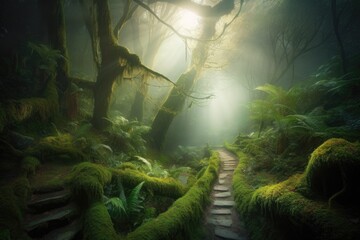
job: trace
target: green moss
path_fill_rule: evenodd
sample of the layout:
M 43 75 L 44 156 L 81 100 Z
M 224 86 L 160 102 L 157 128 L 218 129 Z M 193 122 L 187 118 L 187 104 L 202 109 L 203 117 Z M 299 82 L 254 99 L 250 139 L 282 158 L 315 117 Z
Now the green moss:
M 44 91 L 42 98 L 31 98 L 16 100 L 10 100 L 3 104 L 0 105 L 0 131 L 2 131 L 3 127 L 10 123 L 16 122 L 20 122 L 33 117 L 37 117 L 43 121 L 47 120 L 58 112 L 58 95 L 56 85 L 55 78 L 52 78 L 48 83 Z
M 342 211 L 335 209 L 329 209 L 326 202 L 313 200 L 307 198 L 300 194 L 300 188 L 306 187 L 303 174 L 298 174 L 291 177 L 287 180 L 279 183 L 262 187 L 256 190 L 250 186 L 246 174 L 246 162 L 250 161 L 247 155 L 241 152 L 237 152 L 240 161 L 235 171 L 233 178 L 234 197 L 238 211 L 243 217 L 248 230 L 252 239 L 288 239 L 297 238 L 300 236 L 304 239 L 358 239 L 360 235 L 357 224 L 349 220 L 349 216 L 346 216 Z
M 11 187 L 1 187 L 0 190 L 0 229 L 7 229 L 10 231 L 11 239 L 16 239 L 19 235 L 21 230 L 21 226 L 22 216 L 21 211 L 18 205 L 17 204 L 17 199 Z
M 360 191 L 357 183 L 360 182 L 360 145 L 357 143 L 351 143 L 343 139 L 333 138 L 326 141 L 313 152 L 312 154 L 305 172 L 307 183 L 311 190 L 312 190 L 324 198 L 332 200 L 336 198 L 340 200 L 341 203 L 356 202 L 360 201 Z
M 27 178 L 25 177 L 19 177 L 21 178 L 17 178 L 11 185 L 12 189 L 17 201 L 17 205 L 23 209 L 25 209 L 29 194 L 31 189 L 30 188 L 30 184 Z
M 133 239 L 139 240 L 143 239 L 149 240 L 172 239 L 179 237 L 182 239 L 189 239 L 190 232 L 194 227 L 198 225 L 203 215 L 203 210 L 209 202 L 209 198 L 211 191 L 212 184 L 216 180 L 220 162 L 218 154 L 213 154 L 208 167 L 206 171 L 203 175 L 185 195 L 177 200 L 167 211 L 161 214 L 156 218 L 142 225 L 133 232 L 128 235 L 126 239 L 130 240 Z
M 26 157 L 22 159 L 21 167 L 23 171 L 26 175 L 31 175 L 35 174 L 36 169 L 40 166 L 40 162 L 37 158 L 29 156 Z
M 86 161 L 87 157 L 80 149 L 75 146 L 73 137 L 69 134 L 61 134 L 57 136 L 51 136 L 40 139 L 39 143 L 34 147 L 27 150 L 27 154 L 37 156 L 44 159 L 54 158 L 54 156 L 61 156 L 68 155 L 72 161 Z
M 89 209 L 86 212 L 84 218 L 84 227 L 83 231 L 85 240 L 109 240 L 116 239 L 116 234 L 109 214 L 104 204 L 100 202 L 91 205 Z
M 82 204 L 91 204 L 101 200 L 103 195 L 103 186 L 107 183 L 111 181 L 111 172 L 104 167 L 100 165 L 87 162 L 78 164 L 74 167 L 71 173 L 70 180 L 70 184 L 72 192 L 76 200 Z
M 166 196 L 177 199 L 185 194 L 186 188 L 178 181 L 172 178 L 157 178 L 148 176 L 138 171 L 130 169 L 123 170 L 112 170 L 112 175 L 120 177 L 122 184 L 130 188 L 133 188 L 143 181 L 145 182 L 143 188 L 154 193 L 156 195 Z

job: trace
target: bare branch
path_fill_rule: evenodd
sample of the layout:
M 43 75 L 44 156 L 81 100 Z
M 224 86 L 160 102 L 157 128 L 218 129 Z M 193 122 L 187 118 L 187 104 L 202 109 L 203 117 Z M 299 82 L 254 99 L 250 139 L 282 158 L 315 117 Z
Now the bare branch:
M 242 9 L 243 4 L 244 0 L 240 0 L 240 6 L 238 11 L 235 15 L 230 22 L 225 24 L 221 32 L 217 37 L 210 39 L 206 39 L 196 38 L 182 34 L 179 32 L 172 26 L 163 20 L 147 5 L 141 1 L 139 0 L 134 0 L 138 5 L 142 7 L 153 15 L 158 21 L 162 23 L 170 29 L 178 36 L 186 41 L 186 40 L 203 41 L 215 41 L 219 39 L 225 32 L 225 31 L 234 21 L 239 15 Z M 189 1 L 185 1 L 181 0 L 178 2 L 189 2 Z M 190 1 L 190 2 L 197 5 L 199 4 L 194 3 Z M 219 16 L 220 17 L 226 14 L 224 12 L 223 15 Z M 163 1 L 166 2 L 171 2 L 169 1 Z

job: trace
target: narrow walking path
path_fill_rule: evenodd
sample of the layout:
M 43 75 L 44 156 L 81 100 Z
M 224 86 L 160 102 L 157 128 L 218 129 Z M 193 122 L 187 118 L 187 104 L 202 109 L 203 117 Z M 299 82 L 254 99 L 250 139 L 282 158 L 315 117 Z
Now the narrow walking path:
M 206 210 L 204 218 L 204 222 L 206 233 L 205 239 L 219 240 L 223 239 L 244 240 L 248 239 L 243 223 L 235 208 L 235 204 L 232 191 L 232 181 L 233 173 L 238 163 L 238 159 L 231 153 L 224 149 L 219 149 L 218 151 L 220 155 L 221 163 L 218 179 L 213 188 L 211 195 L 211 204 Z

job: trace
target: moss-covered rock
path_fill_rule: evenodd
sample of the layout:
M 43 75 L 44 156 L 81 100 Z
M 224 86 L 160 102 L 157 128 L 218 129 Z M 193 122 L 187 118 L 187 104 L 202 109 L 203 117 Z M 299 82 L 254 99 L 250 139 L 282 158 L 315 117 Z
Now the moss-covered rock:
M 343 203 L 352 203 L 360 201 L 360 189 L 358 184 L 360 181 L 360 144 L 356 143 L 351 143 L 343 139 L 337 138 L 333 138 L 326 141 L 313 152 L 305 172 L 307 183 L 310 189 L 319 195 L 330 201 L 335 199 Z
M 56 159 L 56 157 L 63 159 L 63 155 L 67 155 L 72 161 L 76 162 L 87 161 L 87 156 L 83 153 L 82 149 L 78 148 L 74 143 L 74 138 L 69 134 L 61 134 L 56 136 L 50 136 L 40 139 L 39 143 L 33 147 L 29 148 L 26 152 L 27 154 L 36 156 L 42 159 Z
M 351 221 L 349 216 L 345 215 L 344 212 L 337 209 L 329 208 L 327 202 L 310 199 L 302 195 L 300 190 L 307 186 L 304 174 L 298 174 L 294 175 L 287 180 L 280 183 L 264 186 L 255 190 L 249 183 L 246 168 L 246 163 L 250 160 L 248 156 L 238 150 L 237 154 L 240 160 L 233 177 L 234 199 L 236 203 L 237 209 L 244 219 L 248 231 L 252 239 L 256 240 L 267 239 L 320 239 L 331 239 L 335 240 L 352 239 L 359 239 L 360 233 L 358 223 Z
M 74 167 L 71 173 L 70 180 L 70 185 L 73 195 L 78 202 L 83 206 L 87 206 L 91 204 L 96 202 L 101 201 L 104 192 L 103 187 L 106 183 L 110 182 L 112 176 L 110 171 L 104 167 L 100 165 L 88 162 L 84 162 L 79 164 Z
M 35 98 L 29 98 L 17 100 L 10 100 L 5 103 L 0 104 L 0 131 L 2 131 L 5 126 L 10 123 L 16 122 L 20 122 L 33 117 L 38 117 L 41 121 L 47 120 L 58 112 L 58 95 L 55 78 L 51 78 L 48 82 L 41 97 Z
M 91 205 L 89 209 L 85 212 L 84 219 L 84 227 L 83 231 L 85 240 L 112 240 L 117 238 L 116 232 L 115 232 L 112 221 L 105 205 L 100 202 L 98 202 Z

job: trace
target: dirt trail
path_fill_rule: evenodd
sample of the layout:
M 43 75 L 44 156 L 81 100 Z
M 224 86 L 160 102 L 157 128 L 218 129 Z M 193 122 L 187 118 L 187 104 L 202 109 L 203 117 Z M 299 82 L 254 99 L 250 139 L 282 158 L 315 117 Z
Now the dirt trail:
M 235 156 L 224 149 L 217 149 L 220 155 L 221 163 L 218 179 L 214 185 L 211 195 L 211 204 L 207 209 L 204 216 L 204 223 L 207 235 L 204 239 L 209 240 L 207 239 L 219 240 L 223 239 L 246 240 L 248 239 L 244 224 L 241 220 L 235 208 L 232 187 L 232 181 L 233 173 L 238 163 L 238 159 Z

